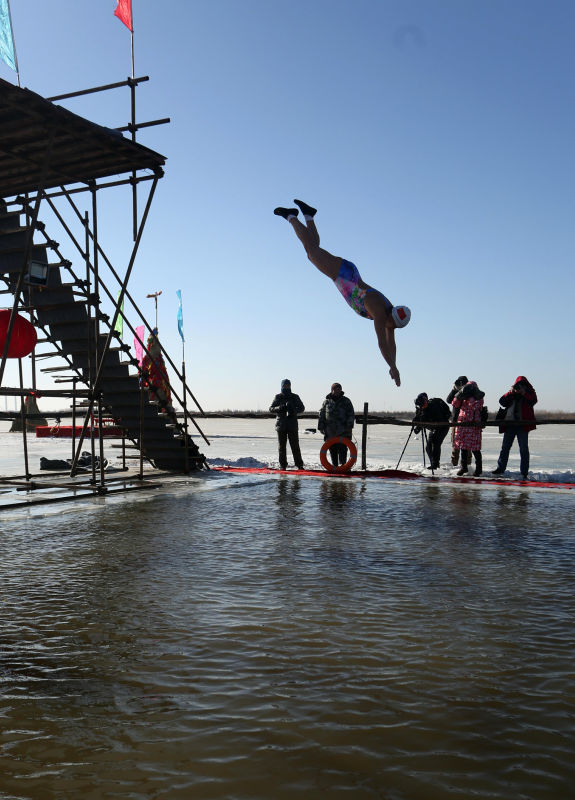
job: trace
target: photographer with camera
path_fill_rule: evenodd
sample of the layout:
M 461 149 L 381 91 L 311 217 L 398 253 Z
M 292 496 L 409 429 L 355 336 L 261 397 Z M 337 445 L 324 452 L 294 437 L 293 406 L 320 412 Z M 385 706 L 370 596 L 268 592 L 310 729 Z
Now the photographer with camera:
M 414 426 L 413 431 L 416 435 L 422 430 L 419 423 L 432 422 L 449 422 L 451 414 L 449 407 L 441 398 L 433 398 L 429 399 L 427 393 L 421 392 L 415 400 L 416 413 L 413 419 Z M 429 469 L 436 470 L 440 467 L 441 446 L 449 430 L 449 424 L 444 426 L 431 428 L 426 436 L 426 451 L 430 460 Z
M 269 410 L 277 415 L 276 420 L 276 429 L 278 437 L 279 465 L 282 470 L 287 469 L 287 457 L 286 446 L 289 441 L 295 465 L 299 470 L 304 469 L 299 443 L 297 415 L 306 409 L 299 396 L 291 391 L 291 383 L 289 379 L 284 379 L 281 383 L 281 392 L 275 396 Z
M 538 400 L 535 390 L 525 376 L 519 376 L 509 391 L 499 399 L 500 406 L 506 410 L 505 416 L 499 428 L 499 432 L 504 434 L 501 450 L 498 460 L 497 468 L 491 474 L 499 475 L 505 472 L 507 465 L 511 447 L 516 437 L 519 446 L 520 454 L 520 471 L 525 481 L 529 470 L 529 457 L 528 436 L 530 431 L 536 429 L 534 407 Z M 517 424 L 506 426 L 504 420 L 525 421 L 524 425 Z

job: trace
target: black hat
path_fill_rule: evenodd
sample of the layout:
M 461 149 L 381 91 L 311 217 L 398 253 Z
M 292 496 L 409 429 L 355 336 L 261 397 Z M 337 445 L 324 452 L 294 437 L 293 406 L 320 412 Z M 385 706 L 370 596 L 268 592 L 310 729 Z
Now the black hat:
M 423 392 L 416 397 L 416 398 L 414 402 L 417 407 L 419 407 L 423 405 L 428 402 L 428 397 L 427 393 Z
M 456 385 L 461 387 L 468 383 L 468 379 L 467 376 L 463 375 L 461 376 L 460 376 L 456 379 L 455 384 Z

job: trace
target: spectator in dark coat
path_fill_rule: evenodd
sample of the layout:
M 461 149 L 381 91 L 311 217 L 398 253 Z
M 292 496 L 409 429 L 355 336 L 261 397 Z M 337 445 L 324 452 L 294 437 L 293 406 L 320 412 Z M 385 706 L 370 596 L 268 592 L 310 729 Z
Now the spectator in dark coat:
M 413 419 L 414 426 L 414 433 L 418 434 L 421 430 L 421 426 L 416 423 L 435 422 L 449 422 L 451 414 L 449 406 L 440 398 L 433 398 L 429 399 L 427 394 L 424 392 L 419 394 L 415 401 L 416 413 Z M 429 468 L 433 470 L 438 469 L 440 465 L 441 445 L 449 430 L 449 424 L 445 426 L 430 428 L 426 436 L 427 440 L 426 449 L 430 462 Z
M 299 443 L 297 415 L 306 409 L 299 396 L 291 392 L 291 383 L 289 379 L 284 379 L 281 383 L 281 392 L 275 396 L 269 410 L 277 415 L 276 420 L 276 429 L 278 437 L 279 465 L 282 470 L 287 469 L 287 458 L 286 447 L 288 439 L 295 464 L 298 469 L 304 469 Z
M 501 450 L 498 460 L 497 468 L 493 470 L 493 474 L 504 474 L 507 465 L 511 447 L 516 437 L 520 452 L 520 469 L 523 479 L 527 478 L 529 467 L 529 457 L 528 436 L 530 431 L 536 429 L 534 407 L 538 400 L 535 390 L 525 376 L 519 376 L 509 391 L 504 394 L 499 400 L 500 406 L 507 409 L 505 418 L 499 428 L 499 432 L 504 434 Z M 505 420 L 518 422 L 523 420 L 525 425 L 505 425 Z
M 352 430 L 355 420 L 354 408 L 350 399 L 345 397 L 340 383 L 334 383 L 331 387 L 331 391 L 326 397 L 320 410 L 318 422 L 318 429 L 324 436 L 324 442 L 333 437 L 344 437 L 351 440 Z M 345 444 L 338 443 L 329 448 L 332 463 L 334 467 L 345 464 L 347 460 L 348 449 Z

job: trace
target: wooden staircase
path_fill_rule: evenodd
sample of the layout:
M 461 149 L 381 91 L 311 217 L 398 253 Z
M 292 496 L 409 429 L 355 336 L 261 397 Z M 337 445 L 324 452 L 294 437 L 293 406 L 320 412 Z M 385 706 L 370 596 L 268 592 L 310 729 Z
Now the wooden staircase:
M 38 332 L 38 344 L 35 352 L 36 360 L 48 362 L 41 370 L 46 373 L 68 372 L 88 387 L 92 386 L 110 329 L 110 318 L 99 310 L 99 293 L 89 293 L 87 283 L 74 273 L 71 262 L 62 257 L 58 243 L 48 238 L 43 223 L 37 223 L 29 264 L 47 268 L 46 285 L 37 284 L 28 271 L 19 305 L 31 312 Z M 147 391 L 141 392 L 137 360 L 129 356 L 130 347 L 122 343 L 116 331 L 112 333 L 117 343 L 106 352 L 97 390 L 107 416 L 113 417 L 124 429 L 127 435 L 156 468 L 182 472 L 207 466 L 195 444 L 188 438 L 188 455 L 184 446 L 185 430 L 175 416 L 163 412 Z M 29 229 L 23 222 L 27 218 L 20 210 L 10 211 L 0 200 L 0 280 L 6 285 L 5 294 L 15 293 L 26 252 Z

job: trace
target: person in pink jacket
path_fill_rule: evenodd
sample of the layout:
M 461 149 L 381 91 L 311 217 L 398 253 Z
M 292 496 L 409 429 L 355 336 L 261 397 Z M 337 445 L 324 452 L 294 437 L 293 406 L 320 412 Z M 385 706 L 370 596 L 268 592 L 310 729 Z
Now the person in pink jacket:
M 503 474 L 506 469 L 511 447 L 516 437 L 519 446 L 520 454 L 520 469 L 523 479 L 526 479 L 529 469 L 529 458 L 528 433 L 536 428 L 535 421 L 534 406 L 538 401 L 537 395 L 533 387 L 525 376 L 518 376 L 511 389 L 499 399 L 499 405 L 508 410 L 499 428 L 499 432 L 504 434 L 497 467 L 492 473 L 496 475 Z M 517 423 L 505 425 L 506 421 Z M 520 426 L 519 421 L 526 423 Z
M 481 452 L 482 434 L 481 425 L 475 426 L 464 426 L 455 428 L 454 441 L 454 448 L 461 450 L 461 466 L 457 473 L 458 477 L 468 473 L 468 451 L 473 451 L 476 467 L 473 475 L 478 478 L 482 473 L 482 456 Z M 452 405 L 459 410 L 457 422 L 481 422 L 481 410 L 484 404 L 483 400 L 485 393 L 479 389 L 476 382 L 468 381 L 452 399 Z

